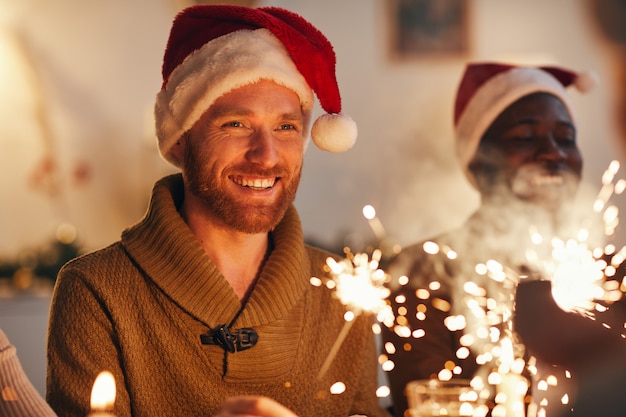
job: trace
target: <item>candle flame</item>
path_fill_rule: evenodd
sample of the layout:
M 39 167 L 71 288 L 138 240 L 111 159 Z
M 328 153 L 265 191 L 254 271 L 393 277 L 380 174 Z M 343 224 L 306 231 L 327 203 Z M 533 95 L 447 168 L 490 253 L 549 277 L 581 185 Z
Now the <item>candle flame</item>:
M 107 371 L 103 371 L 97 376 L 92 389 L 91 398 L 91 402 L 90 402 L 92 410 L 108 410 L 112 409 L 115 401 L 116 393 L 116 387 L 115 380 L 111 372 Z

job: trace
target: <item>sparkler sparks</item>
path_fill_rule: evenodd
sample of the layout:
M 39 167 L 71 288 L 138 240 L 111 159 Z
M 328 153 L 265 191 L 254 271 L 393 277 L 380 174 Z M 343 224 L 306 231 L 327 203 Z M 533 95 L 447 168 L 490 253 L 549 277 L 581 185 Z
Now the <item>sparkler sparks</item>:
M 334 294 L 346 308 L 347 312 L 344 316 L 346 321 L 318 374 L 318 380 L 323 377 L 348 333 L 356 317 L 363 313 L 374 315 L 378 321 L 388 324 L 393 323 L 394 317 L 393 312 L 387 301 L 390 291 L 386 285 L 389 281 L 389 276 L 380 266 L 382 251 L 376 248 L 372 253 L 371 258 L 367 253 L 361 252 L 353 254 L 349 248 L 344 248 L 346 257 L 339 261 L 329 257 L 326 265 L 331 277 L 325 283 L 326 287 L 335 290 Z M 364 216 L 368 219 L 379 239 L 383 238 L 384 228 L 375 215 L 375 209 L 371 206 L 366 206 L 363 210 Z M 317 286 L 322 285 L 322 280 L 313 276 L 311 283 Z
M 413 348 L 409 340 L 424 337 L 424 330 L 411 328 L 409 319 L 426 320 L 426 312 L 435 309 L 444 313 L 446 317 L 444 324 L 452 332 L 462 332 L 460 339 L 461 346 L 456 353 L 458 360 L 467 359 L 471 350 L 479 367 L 475 383 L 493 391 L 493 416 L 524 415 L 524 397 L 530 382 L 524 375 L 533 378 L 533 397 L 528 407 L 529 416 L 545 416 L 548 399 L 547 390 L 557 389 L 562 392 L 555 401 L 568 404 L 570 400 L 567 390 L 567 381 L 571 376 L 568 371 L 563 375 L 538 373 L 535 357 L 525 355 L 525 347 L 518 341 L 513 324 L 515 292 L 521 280 L 542 278 L 551 281 L 552 295 L 558 306 L 565 311 L 578 313 L 586 317 L 596 318 L 596 313 L 611 309 L 610 304 L 621 299 L 626 288 L 626 282 L 617 280 L 621 265 L 626 258 L 626 247 L 619 249 L 611 244 L 595 247 L 592 232 L 600 229 L 606 238 L 613 236 L 619 223 L 618 208 L 609 203 L 611 197 L 622 194 L 626 188 L 626 180 L 615 179 L 620 167 L 618 161 L 612 161 L 602 178 L 602 187 L 593 204 L 593 211 L 586 211 L 586 216 L 564 235 L 572 237 L 563 239 L 539 233 L 536 227 L 529 228 L 530 246 L 495 247 L 506 255 L 509 248 L 520 252 L 512 255 L 514 269 L 493 260 L 477 263 L 471 272 L 471 265 L 463 265 L 461 276 L 462 286 L 448 282 L 454 303 L 447 305 L 436 292 L 440 287 L 439 272 L 446 274 L 450 272 L 443 266 L 455 263 L 462 252 L 434 242 L 426 242 L 422 248 L 426 257 L 433 256 L 433 269 L 424 270 L 427 282 L 393 299 L 397 305 L 395 321 L 389 328 L 399 337 L 407 340 L 398 346 L 384 347 L 391 356 L 398 350 L 409 351 Z M 456 360 L 445 364 L 438 376 L 442 380 L 450 379 L 463 372 Z M 416 307 L 409 309 L 407 299 L 413 293 L 417 300 Z M 397 277 L 396 283 L 401 286 L 409 284 L 409 277 Z M 601 227 L 594 229 L 590 220 L 591 216 L 601 220 Z
M 608 245 L 604 248 L 593 247 L 589 240 L 589 230 L 583 227 L 575 231 L 575 237 L 564 240 L 555 237 L 551 239 L 551 257 L 547 259 L 536 259 L 535 263 L 541 273 L 551 281 L 553 298 L 560 308 L 568 312 L 575 312 L 588 317 L 593 317 L 596 311 L 604 308 L 599 302 L 616 302 L 622 295 L 622 291 L 616 288 L 607 278 L 611 278 L 616 272 L 616 268 L 623 262 L 626 248 L 616 251 L 614 245 Z M 602 176 L 602 185 L 592 206 L 593 212 L 601 215 L 604 234 L 609 237 L 613 236 L 619 223 L 618 210 L 615 205 L 609 205 L 610 198 L 614 195 L 622 194 L 626 186 L 626 181 L 622 179 L 615 180 L 621 164 L 617 161 L 612 161 Z M 539 245 L 544 238 L 532 230 L 532 240 Z
M 344 316 L 346 321 L 323 365 L 318 375 L 318 379 L 322 378 L 348 333 L 355 317 L 363 313 L 374 314 L 378 320 L 384 323 L 393 322 L 394 317 L 391 308 L 385 300 L 389 297 L 390 290 L 384 285 L 388 282 L 388 275 L 378 266 L 382 254 L 380 250 L 374 250 L 371 260 L 366 253 L 359 253 L 353 254 L 346 248 L 346 258 L 340 261 L 336 261 L 332 258 L 327 258 L 327 266 L 332 278 L 326 281 L 327 288 L 335 290 L 334 294 L 348 310 Z M 321 285 L 321 279 L 313 278 L 311 282 L 315 285 Z
M 328 288 L 335 288 L 338 299 L 355 315 L 365 312 L 376 314 L 378 320 L 382 322 L 388 321 L 394 317 L 390 307 L 385 301 L 391 292 L 385 285 L 388 280 L 388 275 L 379 266 L 381 251 L 377 249 L 372 253 L 371 261 L 366 253 L 357 253 L 353 255 L 348 250 L 346 259 L 339 262 L 330 257 L 326 261 L 333 279 L 326 283 Z

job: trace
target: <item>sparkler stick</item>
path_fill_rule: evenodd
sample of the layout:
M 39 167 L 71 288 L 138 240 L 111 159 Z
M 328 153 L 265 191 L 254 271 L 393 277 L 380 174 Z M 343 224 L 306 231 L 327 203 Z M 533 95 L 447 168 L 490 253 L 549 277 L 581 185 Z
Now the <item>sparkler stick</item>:
M 327 371 L 338 351 L 354 322 L 353 318 L 352 320 L 346 321 L 340 333 L 334 343 L 326 358 L 324 363 L 321 367 L 317 377 L 318 380 L 321 380 Z

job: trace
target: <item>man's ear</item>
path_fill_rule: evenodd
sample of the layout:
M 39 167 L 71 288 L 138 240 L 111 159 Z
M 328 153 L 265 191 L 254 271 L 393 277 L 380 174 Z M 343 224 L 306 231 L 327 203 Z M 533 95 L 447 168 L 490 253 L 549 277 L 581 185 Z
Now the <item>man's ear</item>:
M 483 153 L 477 153 L 471 161 L 469 162 L 467 170 L 472 175 L 476 187 L 481 194 L 486 194 L 492 189 L 496 181 L 496 178 L 498 174 L 498 170 L 494 163 L 488 160 L 488 159 Z
M 183 133 L 170 150 L 170 152 L 174 158 L 178 161 L 181 166 L 184 161 L 184 151 L 189 134 L 188 130 L 187 132 Z
M 487 165 L 483 159 L 476 155 L 469 161 L 467 169 L 470 174 L 476 178 L 484 175 L 484 173 L 488 170 Z

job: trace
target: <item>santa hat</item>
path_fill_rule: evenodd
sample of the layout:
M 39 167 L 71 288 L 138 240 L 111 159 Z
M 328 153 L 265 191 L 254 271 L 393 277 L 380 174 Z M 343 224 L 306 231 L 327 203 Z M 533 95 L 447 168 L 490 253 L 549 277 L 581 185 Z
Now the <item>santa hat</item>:
M 169 152 L 182 134 L 191 128 L 218 98 L 232 90 L 265 79 L 293 90 L 298 96 L 303 110 L 308 117 L 311 113 L 314 104 L 313 91 L 325 113 L 316 120 L 311 131 L 313 142 L 321 149 L 339 153 L 350 148 L 356 142 L 357 130 L 354 120 L 341 113 L 341 99 L 335 75 L 336 60 L 332 45 L 321 32 L 300 16 L 287 10 L 275 7 L 250 8 L 230 5 L 196 5 L 183 10 L 174 19 L 164 56 L 162 71 L 163 79 L 162 89 L 157 95 L 155 109 L 157 139 L 161 156 L 178 167 L 181 163 Z
M 582 92 L 586 92 L 596 84 L 595 76 L 590 73 L 578 73 L 562 68 L 549 66 L 539 67 L 524 67 L 498 63 L 487 62 L 468 64 L 458 89 L 454 111 L 454 120 L 457 155 L 463 168 L 469 176 L 467 168 L 475 153 L 482 137 L 486 131 L 499 115 L 509 106 L 522 97 L 539 92 L 550 93 L 561 99 L 567 108 L 571 117 L 575 119 L 575 112 L 565 88 L 572 85 Z

